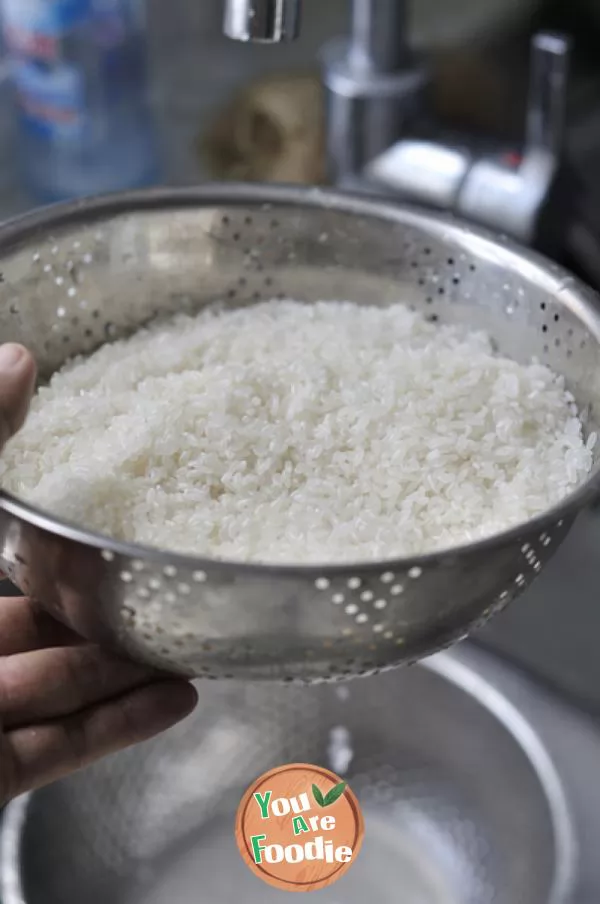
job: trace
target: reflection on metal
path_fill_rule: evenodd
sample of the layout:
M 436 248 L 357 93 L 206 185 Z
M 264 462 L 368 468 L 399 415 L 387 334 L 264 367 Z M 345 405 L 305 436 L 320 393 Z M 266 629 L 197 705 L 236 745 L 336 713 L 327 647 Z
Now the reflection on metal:
M 235 40 L 269 43 L 279 43 L 293 40 L 298 36 L 301 0 L 225 0 L 224 15 L 224 31 L 227 36 Z

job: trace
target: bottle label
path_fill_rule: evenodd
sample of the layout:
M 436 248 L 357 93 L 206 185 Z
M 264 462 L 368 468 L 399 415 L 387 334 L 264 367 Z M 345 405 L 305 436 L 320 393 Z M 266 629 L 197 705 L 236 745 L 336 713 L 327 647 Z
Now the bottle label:
M 119 45 L 125 37 L 124 0 L 0 0 L 6 46 L 11 64 L 12 77 L 25 126 L 39 136 L 55 140 L 82 139 L 88 119 L 86 108 L 86 77 L 81 62 L 69 60 L 65 51 L 69 35 L 82 27 L 86 28 L 86 39 L 96 45 L 100 52 L 106 52 Z
M 35 62 L 22 60 L 13 62 L 13 79 L 22 116 L 26 127 L 40 136 L 65 141 L 81 138 L 85 127 L 84 83 L 79 72 L 74 66 L 62 65 L 45 70 Z

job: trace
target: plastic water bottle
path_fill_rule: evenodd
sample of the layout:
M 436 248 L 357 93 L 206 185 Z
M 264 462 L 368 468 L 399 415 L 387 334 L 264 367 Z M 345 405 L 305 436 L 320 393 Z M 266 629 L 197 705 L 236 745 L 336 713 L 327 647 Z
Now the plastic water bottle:
M 159 158 L 148 94 L 147 53 L 144 0 L 0 0 L 4 42 L 15 92 L 20 141 L 17 151 L 27 189 L 41 203 L 150 185 L 159 179 Z

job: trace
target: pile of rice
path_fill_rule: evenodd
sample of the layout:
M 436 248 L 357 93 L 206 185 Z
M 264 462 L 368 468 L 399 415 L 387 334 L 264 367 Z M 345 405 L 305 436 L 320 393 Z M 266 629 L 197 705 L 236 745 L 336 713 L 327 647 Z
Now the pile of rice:
M 273 301 L 234 311 L 207 310 L 195 317 L 182 315 L 105 346 L 90 357 L 69 363 L 35 398 L 26 426 L 7 448 L 0 462 L 0 478 L 5 489 L 55 514 L 111 536 L 176 551 L 239 560 L 298 563 L 380 559 L 424 553 L 486 537 L 532 517 L 567 495 L 591 469 L 594 435 L 585 442 L 572 396 L 565 390 L 563 380 L 536 362 L 525 367 L 495 354 L 487 335 L 436 325 L 399 304 L 384 309 L 341 302 L 306 305 L 292 301 Z

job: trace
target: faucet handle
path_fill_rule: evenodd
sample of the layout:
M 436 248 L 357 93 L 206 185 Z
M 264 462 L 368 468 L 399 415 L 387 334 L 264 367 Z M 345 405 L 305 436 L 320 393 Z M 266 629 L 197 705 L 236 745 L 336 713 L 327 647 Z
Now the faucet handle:
M 570 56 L 572 43 L 568 36 L 540 32 L 532 40 L 530 90 L 524 146 L 519 150 L 496 147 L 483 156 L 475 152 L 473 141 L 466 141 L 464 149 L 440 143 L 428 143 L 404 139 L 374 161 L 367 170 L 368 178 L 413 200 L 448 208 L 464 218 L 510 235 L 524 243 L 541 245 L 548 251 L 562 242 L 565 220 L 572 205 L 570 183 L 566 178 L 562 158 Z
M 298 36 L 302 0 L 225 0 L 224 17 L 224 33 L 231 39 L 248 42 L 277 43 L 295 40 Z
M 561 240 L 554 237 L 565 219 L 568 200 L 562 190 L 564 170 L 562 156 L 565 133 L 569 66 L 572 43 L 567 35 L 542 32 L 535 35 L 532 41 L 530 84 L 524 147 L 515 165 L 508 164 L 501 154 L 476 161 L 463 184 L 459 197 L 458 212 L 467 218 L 508 234 L 527 244 L 545 242 L 548 246 Z
M 534 36 L 532 46 L 531 71 L 525 142 L 525 156 L 533 152 L 543 152 L 557 158 L 561 155 L 564 138 L 569 70 L 572 45 L 571 39 L 567 35 L 548 33 L 540 33 Z

